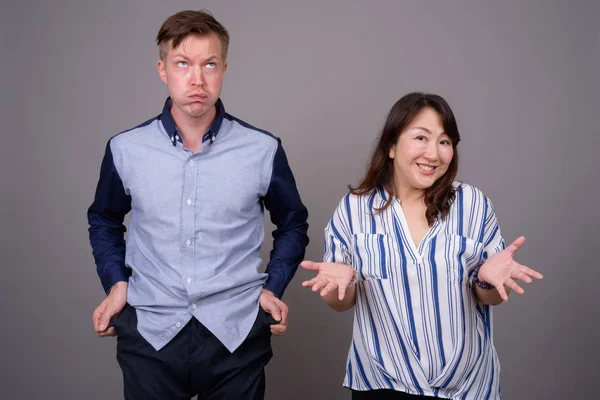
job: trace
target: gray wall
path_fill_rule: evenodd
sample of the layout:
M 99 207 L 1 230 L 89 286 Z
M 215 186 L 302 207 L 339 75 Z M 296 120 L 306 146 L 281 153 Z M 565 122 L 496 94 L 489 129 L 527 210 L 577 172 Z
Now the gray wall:
M 208 8 L 229 28 L 232 40 L 223 97 L 228 112 L 281 136 L 311 218 L 309 260 L 322 258 L 322 230 L 348 184 L 357 182 L 388 109 L 401 95 L 416 89 L 443 94 L 456 112 L 462 136 L 460 178 L 481 188 L 493 201 L 507 241 L 523 234 L 529 239 L 517 259 L 545 273 L 545 280 L 496 309 L 495 341 L 502 363 L 502 388 L 506 399 L 570 399 L 594 397 L 599 369 L 597 296 L 600 275 L 595 256 L 597 252 L 599 131 L 597 123 L 600 61 L 600 4 L 596 1 L 386 1 L 220 2 L 78 1 L 3 1 L 0 14 L 2 173 L 2 266 L 0 285 L 2 321 L 1 398 L 99 399 L 120 398 L 121 376 L 115 358 L 115 339 L 98 339 L 92 331 L 91 312 L 103 297 L 87 238 L 86 210 L 92 199 L 106 139 L 159 113 L 167 92 L 154 70 L 157 54 L 153 39 L 163 19 L 184 8 Z M 341 385 L 351 332 L 351 313 L 336 314 L 299 283 L 310 274 L 299 272 L 284 298 L 291 310 L 289 334 L 273 340 L 275 356 L 268 368 L 268 399 L 349 399 Z

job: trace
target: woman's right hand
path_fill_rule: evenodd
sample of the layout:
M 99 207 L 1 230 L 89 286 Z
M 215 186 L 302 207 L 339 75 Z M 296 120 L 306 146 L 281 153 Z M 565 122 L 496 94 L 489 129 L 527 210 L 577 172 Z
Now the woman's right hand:
M 313 292 L 321 290 L 320 295 L 323 297 L 329 293 L 337 289 L 338 293 L 338 298 L 341 302 L 344 299 L 347 288 L 355 282 L 355 271 L 352 267 L 345 264 L 323 262 L 319 263 L 310 261 L 303 261 L 300 265 L 305 269 L 317 272 L 315 277 L 301 284 L 305 287 L 312 287 Z

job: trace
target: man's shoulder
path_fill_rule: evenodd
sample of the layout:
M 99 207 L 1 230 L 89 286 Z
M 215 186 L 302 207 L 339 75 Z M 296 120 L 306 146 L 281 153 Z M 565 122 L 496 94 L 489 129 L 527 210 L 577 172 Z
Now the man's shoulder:
M 156 131 L 160 129 L 159 124 L 159 116 L 156 116 L 132 128 L 123 131 L 118 133 L 109 139 L 110 147 L 117 146 L 126 146 L 132 143 L 135 143 L 141 140 L 147 139 L 147 133 Z
M 269 131 L 259 128 L 247 122 L 228 113 L 226 113 L 224 117 L 224 122 L 228 125 L 230 130 L 237 134 L 246 136 L 250 139 L 264 142 L 264 143 L 273 145 L 278 143 L 280 139 Z

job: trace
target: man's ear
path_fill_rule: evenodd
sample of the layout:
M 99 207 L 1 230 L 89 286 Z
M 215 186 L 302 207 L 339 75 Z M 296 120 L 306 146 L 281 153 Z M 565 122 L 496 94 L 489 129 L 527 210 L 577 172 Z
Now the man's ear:
M 166 65 L 163 61 L 162 59 L 159 59 L 157 63 L 157 68 L 159 75 L 161 79 L 164 83 L 167 83 L 166 70 Z

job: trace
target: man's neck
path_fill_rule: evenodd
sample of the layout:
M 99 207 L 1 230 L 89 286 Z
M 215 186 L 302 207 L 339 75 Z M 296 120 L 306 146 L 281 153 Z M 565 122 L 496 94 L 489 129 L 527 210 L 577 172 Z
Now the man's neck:
M 198 151 L 202 146 L 202 140 L 203 136 L 208 130 L 216 118 L 216 108 L 214 105 L 208 113 L 196 118 L 187 116 L 176 108 L 172 107 L 171 110 L 171 114 L 183 141 L 185 147 L 192 152 Z
M 216 118 L 216 107 L 214 106 L 205 114 L 198 117 L 191 117 L 181 112 L 178 108 L 174 107 L 171 108 L 171 114 L 179 132 L 183 138 L 190 138 L 197 137 L 201 138 L 208 130 Z

